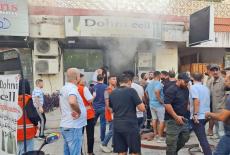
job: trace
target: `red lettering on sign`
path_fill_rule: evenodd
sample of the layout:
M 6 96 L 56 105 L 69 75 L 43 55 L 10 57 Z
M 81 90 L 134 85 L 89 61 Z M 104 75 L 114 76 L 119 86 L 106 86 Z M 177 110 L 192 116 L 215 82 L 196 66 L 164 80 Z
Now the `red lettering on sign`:
M 8 12 L 6 11 L 11 12 L 17 12 L 18 10 L 17 5 L 12 3 L 0 3 L 0 11 Z

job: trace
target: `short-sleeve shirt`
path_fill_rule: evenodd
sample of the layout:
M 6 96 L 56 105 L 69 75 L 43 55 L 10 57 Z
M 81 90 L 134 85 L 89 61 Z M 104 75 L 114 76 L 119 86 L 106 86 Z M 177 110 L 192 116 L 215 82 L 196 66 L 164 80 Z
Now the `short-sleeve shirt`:
M 91 93 L 87 87 L 84 87 L 84 96 L 86 99 L 88 101 L 93 99 L 93 97 Z
M 180 88 L 175 84 L 168 88 L 168 89 L 165 94 L 164 99 L 164 103 L 167 104 L 171 104 L 172 106 L 172 107 L 177 115 L 187 117 L 188 110 L 187 109 L 188 104 L 189 100 L 189 92 L 188 88 Z M 166 112 L 165 115 L 165 120 L 173 119 L 171 115 Z
M 169 87 L 170 87 L 176 83 L 176 81 L 168 81 L 164 83 L 163 89 L 163 93 L 165 93 Z
M 113 119 L 114 126 L 114 130 L 118 131 L 119 132 L 127 132 L 131 130 L 132 129 L 138 129 L 138 122 L 136 114 L 136 107 L 140 104 L 142 103 L 137 93 L 133 88 L 124 87 L 121 87 L 117 88 L 110 94 L 109 99 L 109 103 L 111 108 L 112 108 L 114 115 L 114 121 Z
M 225 123 L 224 121 L 224 126 L 225 134 L 228 136 L 230 136 L 230 119 L 229 117 Z M 230 95 L 228 95 L 226 102 L 226 109 L 230 111 Z
M 105 100 L 104 95 L 105 91 L 108 86 L 106 84 L 102 83 L 99 83 L 95 85 L 94 88 L 95 93 L 96 91 L 96 96 L 93 102 L 93 106 L 96 111 L 96 109 L 105 108 Z
M 212 108 L 213 112 L 216 112 L 224 108 L 225 106 L 225 99 L 226 99 L 225 95 L 225 91 L 224 78 L 220 77 L 216 80 L 213 78 L 211 78 L 210 83 L 210 89 L 212 100 Z
M 210 112 L 210 92 L 208 88 L 205 86 L 201 84 L 203 83 L 196 83 L 190 87 L 190 119 L 192 119 L 194 111 L 194 105 L 193 101 L 194 99 L 198 99 L 199 101 L 199 107 L 198 118 L 201 119 L 205 119 L 205 114 L 206 112 Z
M 161 82 L 159 81 L 154 81 L 156 80 L 152 81 L 148 84 L 148 85 L 146 89 L 147 94 L 148 92 L 150 107 L 152 108 L 156 108 L 163 107 L 163 106 L 157 99 L 156 94 L 155 96 L 155 91 L 160 91 L 160 95 L 162 100 L 164 99 L 163 88 L 163 86 Z
M 66 83 L 64 87 L 60 90 L 60 102 L 61 114 L 61 118 L 60 127 L 67 128 L 81 128 L 87 125 L 87 114 L 86 109 L 84 105 L 83 101 L 78 91 L 77 86 L 71 83 Z M 80 108 L 81 112 L 81 114 L 79 118 L 75 120 L 73 118 L 71 114 L 72 112 L 72 110 L 68 100 L 69 96 L 72 96 L 73 94 L 76 98 Z
M 144 91 L 143 87 L 138 84 L 134 83 L 132 83 L 131 86 L 131 88 L 135 89 L 137 93 L 141 100 L 142 100 L 142 99 L 144 96 Z M 140 118 L 144 116 L 143 112 L 142 112 L 137 109 L 136 108 L 137 113 L 137 117 Z
M 36 87 L 33 91 L 32 93 L 32 97 L 33 101 L 35 107 L 42 106 L 44 105 L 44 94 L 41 88 Z M 40 106 L 39 104 L 38 106 L 35 102 L 35 98 L 38 97 L 39 99 Z

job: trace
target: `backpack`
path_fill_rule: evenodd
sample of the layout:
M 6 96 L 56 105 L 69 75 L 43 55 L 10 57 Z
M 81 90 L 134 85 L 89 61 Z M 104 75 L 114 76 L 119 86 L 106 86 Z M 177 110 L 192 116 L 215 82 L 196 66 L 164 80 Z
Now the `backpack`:
M 40 121 L 40 118 L 38 113 L 33 103 L 32 97 L 28 102 L 25 107 L 26 114 L 28 118 L 31 122 L 32 123 L 36 126 L 37 126 L 39 121 Z

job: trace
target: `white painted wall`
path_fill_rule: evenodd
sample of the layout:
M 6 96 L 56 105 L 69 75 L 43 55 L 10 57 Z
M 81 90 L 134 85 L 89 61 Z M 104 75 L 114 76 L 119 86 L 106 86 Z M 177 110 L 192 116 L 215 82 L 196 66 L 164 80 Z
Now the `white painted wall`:
M 162 46 L 157 48 L 155 54 L 155 66 L 156 70 L 160 71 L 164 70 L 169 71 L 167 70 L 172 70 L 172 69 L 177 72 L 178 70 L 178 49 L 176 44 L 172 43 L 173 44 L 165 44 Z
M 48 75 L 39 75 L 34 71 L 33 70 L 34 82 L 34 87 L 35 85 L 35 81 L 39 78 L 43 80 L 44 82 L 44 87 L 43 89 L 45 93 L 52 93 L 56 91 L 61 89 L 63 85 L 63 72 L 64 74 L 63 67 L 63 55 L 61 55 L 60 68 L 60 72 L 58 74 Z M 33 54 L 33 62 L 34 64 L 35 57 Z
M 30 15 L 29 17 L 30 37 L 37 38 L 65 38 L 64 18 L 65 17 L 54 16 L 36 15 Z

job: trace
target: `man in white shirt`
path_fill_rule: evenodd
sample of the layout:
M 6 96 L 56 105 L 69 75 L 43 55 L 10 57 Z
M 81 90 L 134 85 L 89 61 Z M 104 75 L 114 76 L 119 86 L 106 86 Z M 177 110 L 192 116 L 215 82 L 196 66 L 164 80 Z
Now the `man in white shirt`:
M 81 97 L 77 89 L 77 84 L 80 80 L 80 73 L 78 69 L 76 68 L 71 68 L 67 70 L 67 82 L 60 91 L 60 97 L 61 119 L 60 125 L 61 129 L 61 132 L 64 139 L 64 155 L 80 155 L 81 153 L 81 149 L 83 137 L 83 132 L 82 134 L 83 127 L 87 125 L 87 116 L 86 109 L 83 102 Z
M 45 138 L 44 133 L 46 121 L 46 118 L 45 113 L 43 108 L 44 102 L 44 94 L 42 89 L 43 87 L 43 80 L 41 79 L 37 79 L 36 82 L 36 86 L 33 91 L 32 93 L 32 97 L 34 105 L 36 108 L 38 114 L 40 118 L 40 125 L 39 138 Z

